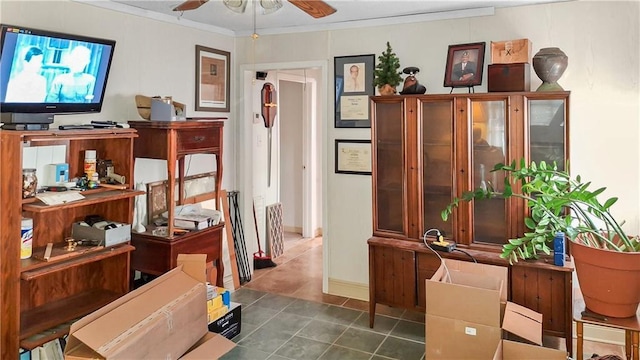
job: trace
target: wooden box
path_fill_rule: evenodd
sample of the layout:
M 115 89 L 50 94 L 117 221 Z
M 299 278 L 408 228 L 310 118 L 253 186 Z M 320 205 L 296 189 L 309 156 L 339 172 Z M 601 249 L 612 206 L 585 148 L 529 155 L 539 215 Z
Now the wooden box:
M 532 43 L 527 39 L 518 39 L 516 40 L 503 41 L 495 42 L 491 41 L 491 63 L 494 64 L 529 63 L 532 58 Z
M 515 64 L 496 64 L 488 65 L 488 92 L 505 92 L 526 91 L 530 91 L 530 65 L 527 63 L 519 63 Z

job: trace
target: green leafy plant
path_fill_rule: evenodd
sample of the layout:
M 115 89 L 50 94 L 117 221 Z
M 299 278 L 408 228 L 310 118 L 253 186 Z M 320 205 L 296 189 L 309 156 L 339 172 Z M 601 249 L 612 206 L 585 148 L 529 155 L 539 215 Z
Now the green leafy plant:
M 374 86 L 381 87 L 388 84 L 394 87 L 399 85 L 402 81 L 401 73 L 403 72 L 398 71 L 400 64 L 399 60 L 395 53 L 393 52 L 389 42 L 386 42 L 386 49 L 382 54 L 378 56 L 378 62 L 374 71 Z
M 503 247 L 501 257 L 507 259 L 511 263 L 520 259 L 528 259 L 537 258 L 540 253 L 549 255 L 551 251 L 550 247 L 557 232 L 563 232 L 571 241 L 578 242 L 588 246 L 622 252 L 640 252 L 640 242 L 637 236 L 628 236 L 622 228 L 623 222 L 618 222 L 609 211 L 619 198 L 613 197 L 602 203 L 596 198 L 607 189 L 603 187 L 590 191 L 591 182 L 584 182 L 580 176 L 572 178 L 567 171 L 559 170 L 555 162 L 551 165 L 544 162 L 526 164 L 523 158 L 519 163 L 513 161 L 511 165 L 497 164 L 492 171 L 505 171 L 504 188 L 502 192 L 495 191 L 492 185 L 464 193 L 461 198 L 456 198 L 440 213 L 445 222 L 461 201 L 466 201 L 514 197 L 524 199 L 530 211 L 530 217 L 525 217 L 525 225 L 528 230 L 523 236 L 509 240 Z M 514 184 L 520 184 L 519 192 L 514 192 Z

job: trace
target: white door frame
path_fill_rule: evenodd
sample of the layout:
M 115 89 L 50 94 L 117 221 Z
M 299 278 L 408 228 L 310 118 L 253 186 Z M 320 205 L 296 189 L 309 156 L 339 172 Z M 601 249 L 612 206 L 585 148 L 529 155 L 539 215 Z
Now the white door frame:
M 238 102 L 238 120 L 236 126 L 238 138 L 236 142 L 238 158 L 238 187 L 240 191 L 244 219 L 252 219 L 253 183 L 252 127 L 254 114 L 253 101 L 255 94 L 253 87 L 253 77 L 256 71 L 274 71 L 296 69 L 320 69 L 322 79 L 328 79 L 328 65 L 326 61 L 303 61 L 299 62 L 248 64 L 240 65 L 239 71 L 242 87 L 242 95 Z M 313 105 L 304 110 L 307 115 L 314 114 L 306 117 L 303 128 L 305 138 L 304 142 L 303 164 L 310 164 L 314 162 L 317 154 L 318 142 L 311 121 L 315 122 L 320 121 L 322 125 L 327 123 L 325 111 L 318 120 L 317 114 L 319 109 L 326 108 L 327 103 L 326 99 L 327 89 L 326 81 L 321 81 L 320 86 L 315 86 L 321 97 L 320 104 L 310 101 Z M 314 171 L 303 171 L 303 228 L 313 232 L 317 226 L 313 213 L 310 209 L 315 209 L 318 201 L 315 190 L 315 180 L 318 175 L 316 169 L 326 169 L 326 151 L 322 151 L 322 164 L 318 166 L 306 166 Z M 326 218 L 327 220 L 326 207 L 327 197 L 326 192 L 327 176 L 326 172 L 322 170 L 322 226 L 323 236 L 327 237 Z M 328 279 L 329 269 L 328 256 L 329 252 L 328 241 L 323 241 L 323 292 L 328 292 Z M 252 259 L 252 255 L 257 249 L 257 245 L 252 242 L 246 244 L 249 259 Z M 323 126 L 322 137 L 322 143 L 327 144 L 327 128 Z M 255 234 L 253 226 L 244 226 L 246 234 Z M 317 97 L 309 90 L 306 99 L 311 100 Z M 253 221 L 245 221 L 246 225 Z

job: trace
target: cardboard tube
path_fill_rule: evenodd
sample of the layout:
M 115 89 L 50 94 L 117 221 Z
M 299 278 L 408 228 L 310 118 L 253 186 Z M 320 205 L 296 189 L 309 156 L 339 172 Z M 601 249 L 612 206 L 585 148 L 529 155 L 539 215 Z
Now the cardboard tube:
M 121 184 L 125 184 L 126 182 L 125 176 L 113 173 L 112 173 L 108 175 L 109 178 Z

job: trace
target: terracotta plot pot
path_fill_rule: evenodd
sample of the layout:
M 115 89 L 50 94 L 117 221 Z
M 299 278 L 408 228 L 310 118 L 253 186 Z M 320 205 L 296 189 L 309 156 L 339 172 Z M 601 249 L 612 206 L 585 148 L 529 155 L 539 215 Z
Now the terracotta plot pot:
M 581 291 L 583 295 L 586 307 L 593 312 L 607 316 L 621 318 L 635 316 L 640 302 L 640 252 L 618 252 L 590 247 L 576 242 L 570 242 L 571 250 Z
M 395 95 L 396 93 L 396 87 L 389 84 L 386 84 L 378 88 L 380 95 Z

